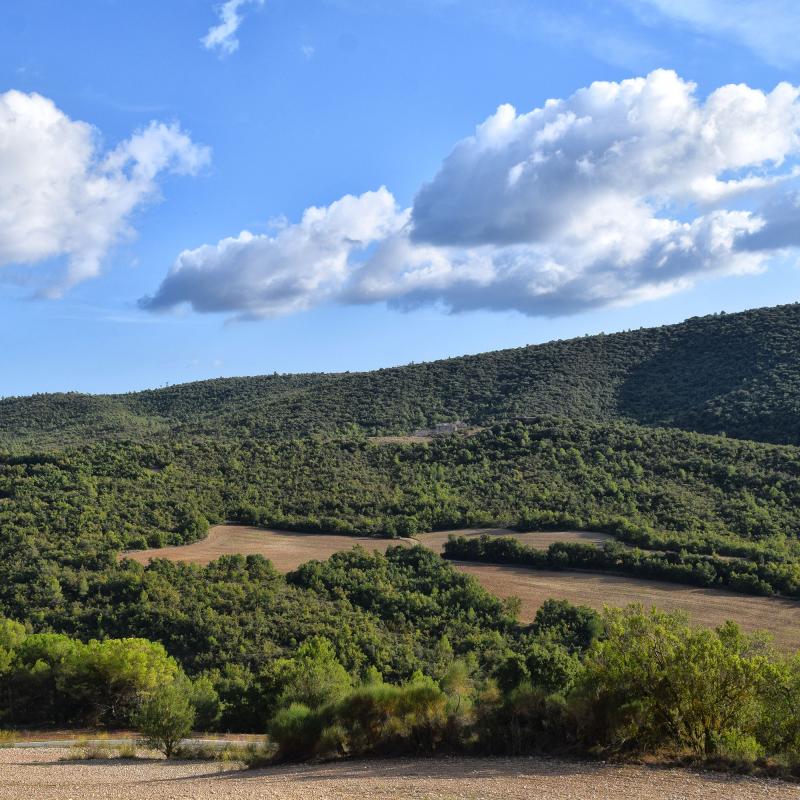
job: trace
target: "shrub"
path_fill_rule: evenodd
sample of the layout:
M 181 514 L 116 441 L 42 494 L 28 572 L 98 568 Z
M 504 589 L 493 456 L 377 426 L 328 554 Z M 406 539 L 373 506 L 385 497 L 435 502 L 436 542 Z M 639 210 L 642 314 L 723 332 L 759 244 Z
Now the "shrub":
M 715 631 L 691 628 L 681 613 L 646 612 L 639 606 L 625 609 L 606 609 L 606 639 L 595 643 L 589 652 L 579 680 L 575 698 L 584 715 L 585 741 L 615 750 L 657 750 L 661 748 L 686 749 L 702 757 L 714 754 L 717 741 L 736 732 L 743 736 L 755 733 L 764 708 L 764 693 L 769 664 L 759 640 L 744 636 L 732 622 Z
M 316 754 L 321 731 L 320 721 L 317 715 L 305 705 L 300 703 L 292 703 L 289 707 L 279 710 L 272 719 L 268 728 L 270 738 L 274 741 L 278 748 L 276 756 L 277 760 L 303 760 L 311 757 Z
M 352 683 L 349 674 L 337 659 L 331 642 L 322 637 L 313 637 L 302 644 L 293 658 L 277 660 L 272 667 L 272 675 L 279 693 L 278 700 L 280 706 L 288 706 L 294 703 L 300 703 L 316 709 L 341 698 L 350 690 Z
M 730 730 L 722 733 L 714 742 L 714 752 L 722 759 L 736 765 L 750 765 L 765 756 L 765 749 L 753 735 L 734 730 Z
M 480 697 L 476 706 L 476 718 L 475 727 L 478 738 L 478 747 L 481 751 L 496 754 L 519 755 L 549 751 L 557 747 L 563 747 L 573 740 L 565 699 L 561 696 L 549 693 L 541 688 L 524 683 L 505 695 L 490 689 Z
M 116 750 L 107 743 L 102 736 L 95 739 L 89 739 L 85 737 L 81 737 L 75 744 L 70 747 L 68 754 L 64 760 L 104 760 L 112 758 L 116 755 Z
M 186 737 L 191 730 L 195 719 L 195 710 L 187 696 L 186 688 L 180 681 L 160 687 L 144 700 L 134 720 L 137 730 L 142 734 L 144 743 L 151 748 L 163 752 L 166 757 L 170 758 L 181 740 Z
M 195 709 L 196 715 L 195 724 L 198 729 L 204 731 L 213 730 L 221 715 L 221 704 L 219 696 L 210 679 L 204 675 L 192 681 L 190 693 L 191 702 Z
M 117 756 L 122 759 L 135 759 L 138 753 L 137 746 L 133 743 L 128 744 L 124 744 L 117 746 L 116 751 Z
M 16 743 L 17 739 L 17 735 L 14 731 L 8 730 L 4 730 L 0 729 L 0 748 L 5 747 L 9 747 Z
M 568 691 L 581 668 L 581 663 L 577 656 L 571 654 L 561 645 L 547 641 L 543 642 L 533 642 L 526 652 L 526 664 L 530 682 L 534 686 L 539 688 L 548 694 Z

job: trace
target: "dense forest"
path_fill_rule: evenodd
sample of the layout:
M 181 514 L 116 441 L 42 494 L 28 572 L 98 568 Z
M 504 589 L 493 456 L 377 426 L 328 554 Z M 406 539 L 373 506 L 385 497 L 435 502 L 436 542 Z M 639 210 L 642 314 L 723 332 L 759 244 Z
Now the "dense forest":
M 477 425 L 548 414 L 598 421 L 619 420 L 777 443 L 800 443 L 800 354 L 796 346 L 800 332 L 800 304 L 695 318 L 681 324 L 608 335 L 600 335 L 364 373 L 281 375 L 213 380 L 123 395 L 46 394 L 0 401 L 0 446 L 21 451 L 121 437 L 141 441 L 170 431 L 183 435 L 207 434 L 257 438 L 341 434 L 356 428 L 366 434 L 405 433 L 434 422 L 458 419 Z
M 689 433 L 616 424 L 570 423 L 555 418 L 493 426 L 473 436 L 438 437 L 428 444 L 379 444 L 363 439 L 244 441 L 199 439 L 165 443 L 102 443 L 57 453 L 0 457 L 0 613 L 43 624 L 82 603 L 81 587 L 114 569 L 118 552 L 126 549 L 188 542 L 204 536 L 210 522 L 233 520 L 292 529 L 387 536 L 408 535 L 427 530 L 502 525 L 525 530 L 560 527 L 607 530 L 623 542 L 656 551 L 737 557 L 737 574 L 770 575 L 775 590 L 794 596 L 800 577 L 800 449 Z M 742 579 L 729 585 L 762 593 L 764 586 Z

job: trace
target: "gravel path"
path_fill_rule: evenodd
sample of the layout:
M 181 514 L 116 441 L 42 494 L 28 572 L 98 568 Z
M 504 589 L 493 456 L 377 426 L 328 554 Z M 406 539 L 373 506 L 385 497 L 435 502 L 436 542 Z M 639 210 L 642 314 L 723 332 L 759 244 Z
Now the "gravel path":
M 240 800 L 381 800 L 391 798 L 440 798 L 450 800 L 639 800 L 757 800 L 800 797 L 799 786 L 774 781 L 633 766 L 619 766 L 536 759 L 442 759 L 344 762 L 274 768 L 250 772 L 236 771 L 209 762 L 120 761 L 59 763 L 66 750 L 7 750 L 0 750 L 0 800 Z

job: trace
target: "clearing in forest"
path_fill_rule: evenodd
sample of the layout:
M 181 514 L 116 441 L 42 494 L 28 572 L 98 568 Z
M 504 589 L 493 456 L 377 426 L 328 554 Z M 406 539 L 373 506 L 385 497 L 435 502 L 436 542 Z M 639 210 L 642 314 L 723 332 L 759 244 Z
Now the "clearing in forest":
M 786 651 L 800 650 L 800 601 L 760 597 L 666 582 L 582 572 L 542 571 L 519 566 L 452 562 L 455 568 L 474 576 L 487 590 L 502 598 L 517 597 L 521 600 L 520 621 L 530 622 L 543 601 L 549 598 L 562 599 L 600 609 L 605 605 L 622 606 L 636 602 L 669 610 L 684 610 L 696 624 L 716 626 L 731 618 L 747 631 L 764 630 L 773 635 L 776 645 Z M 384 552 L 389 546 L 421 544 L 439 553 L 450 533 L 467 536 L 492 535 L 511 535 L 528 545 L 545 549 L 555 541 L 571 541 L 600 544 L 612 537 L 599 533 L 574 531 L 517 533 L 503 529 L 483 530 L 473 529 L 426 533 L 415 539 L 386 539 L 277 531 L 239 525 L 219 525 L 212 528 L 205 539 L 186 545 L 128 552 L 122 555 L 143 563 L 155 558 L 206 564 L 226 554 L 259 554 L 269 559 L 280 572 L 287 572 L 312 559 L 322 560 L 358 544 L 371 551 Z

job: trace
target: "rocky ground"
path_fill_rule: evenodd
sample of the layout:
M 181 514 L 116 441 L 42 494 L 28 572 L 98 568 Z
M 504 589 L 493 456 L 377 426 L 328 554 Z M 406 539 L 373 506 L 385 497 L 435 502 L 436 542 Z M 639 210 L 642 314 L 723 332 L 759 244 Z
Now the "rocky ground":
M 0 800 L 225 800 L 282 800 L 420 798 L 524 800 L 686 800 L 701 799 L 746 800 L 800 797 L 800 787 L 783 782 L 673 769 L 609 765 L 529 758 L 511 759 L 444 759 L 341 762 L 329 764 L 289 766 L 250 771 L 208 762 L 168 762 L 160 760 L 62 762 L 68 749 L 0 749 Z

